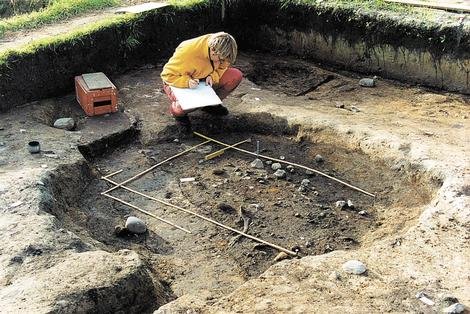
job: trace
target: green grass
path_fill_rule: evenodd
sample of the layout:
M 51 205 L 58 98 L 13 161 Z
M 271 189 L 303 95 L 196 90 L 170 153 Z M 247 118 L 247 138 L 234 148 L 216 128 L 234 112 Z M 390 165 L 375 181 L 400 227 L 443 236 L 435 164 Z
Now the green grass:
M 64 43 L 68 43 L 72 45 L 81 42 L 84 37 L 97 31 L 110 27 L 115 27 L 119 25 L 129 23 L 133 21 L 137 18 L 135 14 L 127 14 L 123 15 L 118 15 L 112 16 L 104 20 L 93 23 L 87 26 L 71 32 L 56 36 L 34 41 L 27 45 L 23 46 L 20 48 L 13 49 L 0 52 L 0 66 L 8 66 L 8 59 L 12 57 L 19 57 L 34 53 L 38 50 L 46 48 L 52 49 Z
M 207 0 L 168 0 L 167 2 L 172 5 L 177 6 L 182 6 L 180 7 L 186 6 L 190 6 L 202 3 L 207 2 Z
M 93 10 L 102 9 L 108 7 L 119 5 L 122 0 L 52 0 L 50 5 L 43 9 L 42 10 L 26 14 L 19 15 L 6 19 L 0 21 L 0 37 L 2 37 L 5 32 L 26 29 L 33 29 L 45 24 L 49 24 L 66 19 L 79 14 Z

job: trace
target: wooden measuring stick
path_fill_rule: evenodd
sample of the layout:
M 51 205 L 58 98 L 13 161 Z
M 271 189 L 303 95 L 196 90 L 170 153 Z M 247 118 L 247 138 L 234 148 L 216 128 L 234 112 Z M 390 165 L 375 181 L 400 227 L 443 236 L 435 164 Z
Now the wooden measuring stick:
M 199 214 L 194 212 L 172 204 L 168 202 L 158 199 L 135 190 L 125 186 L 120 186 L 124 189 L 152 200 L 171 207 L 179 210 L 202 219 L 218 226 L 236 233 L 251 239 L 255 241 L 266 245 L 293 256 L 297 256 L 297 253 L 277 245 L 258 238 L 245 233 L 238 230 L 225 225 L 205 216 Z M 107 178 L 101 178 L 115 185 L 119 184 Z M 105 194 L 107 196 L 111 195 Z
M 157 167 L 167 162 L 184 154 L 197 148 L 210 142 L 212 141 L 208 140 L 204 142 L 189 148 L 184 151 L 177 154 L 168 158 L 161 162 L 156 164 L 149 168 L 139 173 L 133 177 L 126 180 L 120 183 L 118 183 L 113 187 L 101 193 L 102 194 L 106 194 L 122 186 L 123 185 L 135 180 L 136 179 L 147 173 L 151 171 Z
M 281 163 L 283 163 L 297 167 L 314 172 L 328 178 L 347 186 L 353 189 L 363 193 L 372 197 L 375 197 L 375 195 L 345 182 L 328 175 L 312 168 L 307 167 L 299 164 L 293 163 L 287 161 L 274 158 L 267 156 L 254 153 L 237 147 L 230 147 L 239 151 L 252 155 L 260 157 Z M 196 135 L 224 146 L 231 146 L 224 143 L 206 136 L 197 132 L 192 132 Z
M 190 231 L 173 223 L 153 214 L 140 208 L 121 199 L 108 194 L 102 194 L 105 196 L 115 200 L 124 204 L 139 211 L 156 219 L 174 227 L 187 233 L 191 233 Z M 106 178 L 105 178 L 105 180 L 110 180 Z
M 113 176 L 123 171 L 123 169 L 121 169 L 119 170 L 104 176 L 101 178 L 108 178 Z
M 385 0 L 385 2 L 392 3 L 396 3 L 414 6 L 421 7 L 425 7 L 433 9 L 449 10 L 452 11 L 465 12 L 470 13 L 470 5 L 462 4 L 456 4 L 458 3 L 452 4 L 439 4 L 438 1 L 433 2 L 435 3 L 429 2 L 417 1 L 411 0 Z
M 244 140 L 229 146 L 212 153 L 205 156 L 205 160 L 209 160 L 219 156 L 223 154 L 225 150 L 226 150 L 233 147 L 240 145 L 247 142 L 251 142 L 251 139 L 248 139 Z

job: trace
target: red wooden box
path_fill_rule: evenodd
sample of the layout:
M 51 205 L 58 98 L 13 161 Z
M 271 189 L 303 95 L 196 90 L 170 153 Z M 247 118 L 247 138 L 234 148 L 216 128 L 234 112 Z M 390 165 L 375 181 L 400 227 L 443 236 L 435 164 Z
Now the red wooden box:
M 115 112 L 118 110 L 117 99 L 117 90 L 113 83 L 106 77 L 104 73 L 99 72 L 97 73 L 92 73 L 80 75 L 75 77 L 75 82 L 76 98 L 83 109 L 88 116 L 100 115 Z

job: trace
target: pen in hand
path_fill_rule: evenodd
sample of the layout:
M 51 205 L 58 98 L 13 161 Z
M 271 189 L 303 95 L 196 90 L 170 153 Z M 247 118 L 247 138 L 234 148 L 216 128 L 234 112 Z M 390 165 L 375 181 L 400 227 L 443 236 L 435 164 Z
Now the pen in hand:
M 188 83 L 189 88 L 193 89 L 198 87 L 199 83 L 199 80 L 197 79 L 193 79 L 191 78 Z

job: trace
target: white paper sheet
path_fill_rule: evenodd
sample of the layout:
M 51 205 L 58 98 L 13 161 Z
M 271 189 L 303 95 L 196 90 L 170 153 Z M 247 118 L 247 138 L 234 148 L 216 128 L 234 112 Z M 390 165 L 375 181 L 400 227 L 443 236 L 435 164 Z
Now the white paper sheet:
M 201 80 L 197 88 L 193 89 L 189 88 L 182 88 L 170 87 L 176 98 L 179 102 L 183 110 L 187 110 L 210 106 L 218 105 L 223 104 L 221 100 L 217 95 L 211 86 L 205 84 L 205 80 Z

